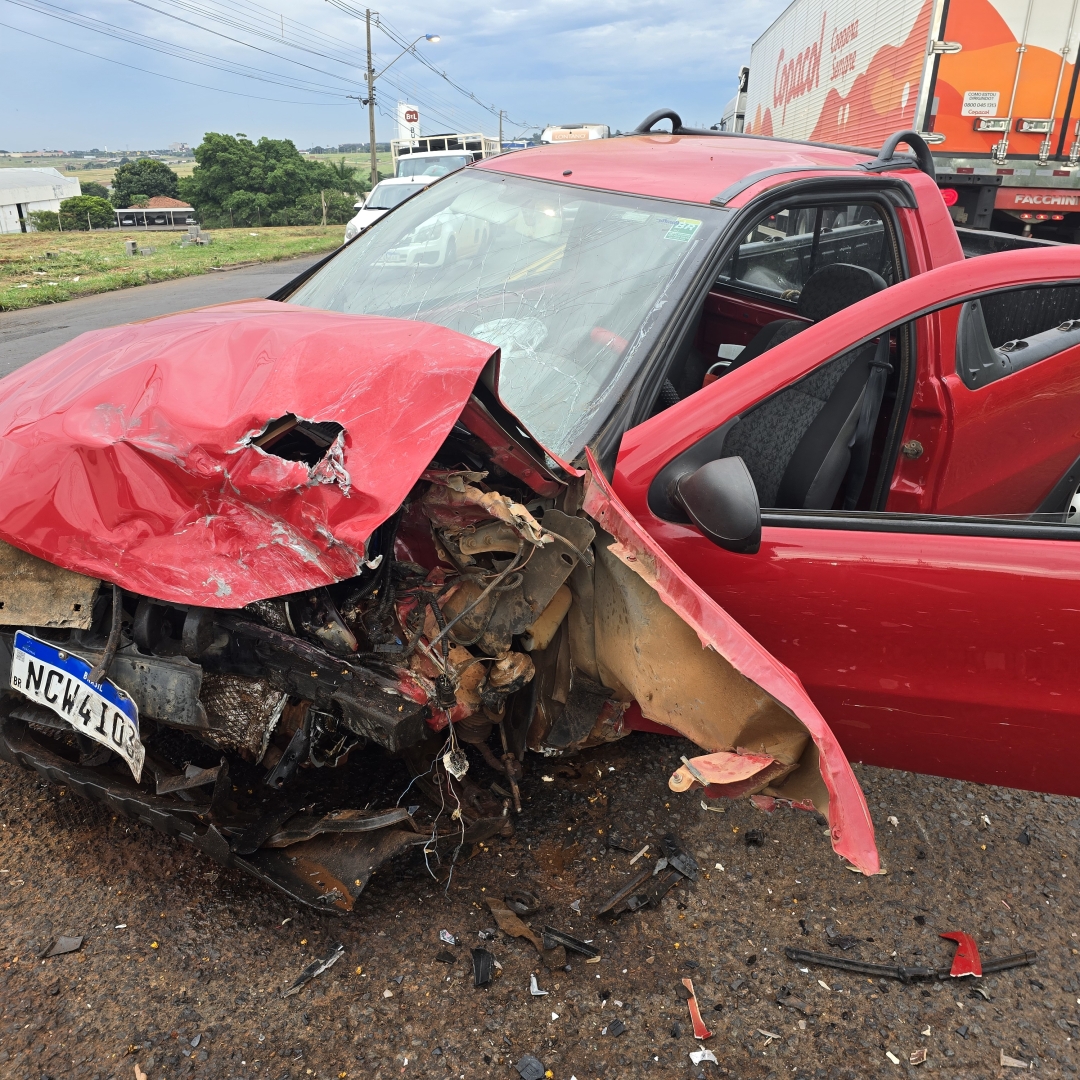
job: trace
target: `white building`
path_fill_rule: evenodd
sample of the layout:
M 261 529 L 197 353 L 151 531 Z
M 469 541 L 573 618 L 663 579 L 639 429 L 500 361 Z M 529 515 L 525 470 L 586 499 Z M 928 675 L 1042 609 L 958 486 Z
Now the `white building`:
M 81 186 L 78 178 L 65 176 L 54 168 L 0 168 L 0 233 L 13 233 L 34 231 L 29 216 L 30 211 L 44 210 L 59 211 L 61 200 L 81 195 Z

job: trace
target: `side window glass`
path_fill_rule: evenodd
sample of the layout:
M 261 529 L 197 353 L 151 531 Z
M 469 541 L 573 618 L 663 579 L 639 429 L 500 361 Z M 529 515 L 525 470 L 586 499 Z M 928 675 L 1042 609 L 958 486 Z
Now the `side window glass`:
M 854 264 L 876 272 L 891 286 L 897 279 L 888 231 L 880 210 L 872 204 L 832 204 L 815 207 L 785 208 L 762 218 L 744 236 L 728 268 L 719 278 L 718 284 L 738 285 L 780 300 L 796 301 L 808 279 L 821 268 L 836 263 Z
M 956 371 L 968 389 L 976 389 L 1023 369 L 1080 343 L 1080 286 L 1063 285 L 998 292 L 960 305 L 956 339 Z

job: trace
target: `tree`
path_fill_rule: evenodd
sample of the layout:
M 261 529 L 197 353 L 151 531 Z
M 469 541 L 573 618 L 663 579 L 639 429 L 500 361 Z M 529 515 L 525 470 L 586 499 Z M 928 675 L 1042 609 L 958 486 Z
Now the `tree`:
M 269 220 L 271 225 L 344 225 L 356 214 L 354 206 L 356 196 L 332 189 L 326 189 L 300 197 L 293 206 L 274 213 Z
M 59 214 L 54 211 L 49 211 L 30 211 L 29 216 L 30 220 L 35 230 L 40 232 L 49 231 L 58 231 L 60 227 L 59 220 Z
M 86 231 L 92 228 L 108 228 L 116 223 L 114 208 L 108 200 L 89 195 L 80 195 L 62 201 L 60 206 L 59 221 L 64 231 Z
M 113 178 L 113 203 L 116 207 L 125 208 L 131 206 L 133 196 L 140 194 L 150 197 L 158 196 L 179 197 L 179 179 L 176 173 L 163 162 L 150 158 L 143 158 L 126 164 L 122 164 L 115 170 Z
M 81 194 L 111 200 L 109 191 L 104 185 L 94 181 L 81 182 Z
M 350 194 L 356 194 L 360 189 L 360 184 L 356 176 L 357 169 L 353 166 L 346 165 L 346 160 L 343 156 L 339 163 L 328 162 L 328 167 L 336 182 L 337 190 Z

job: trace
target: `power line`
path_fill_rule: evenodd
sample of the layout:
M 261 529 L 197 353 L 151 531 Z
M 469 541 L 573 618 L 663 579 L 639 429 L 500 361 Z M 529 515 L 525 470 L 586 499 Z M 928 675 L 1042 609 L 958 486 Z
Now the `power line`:
M 290 104 L 327 106 L 347 104 L 347 102 L 316 102 L 269 98 L 258 95 L 253 95 L 198 83 L 143 68 L 104 56 L 43 36 L 13 25 L 0 22 L 1 26 L 48 43 L 77 52 L 83 55 L 176 82 L 199 88 L 251 99 Z
M 473 93 L 455 81 L 445 72 L 437 68 L 422 54 L 416 51 L 403 35 L 383 20 L 380 15 L 375 21 L 377 26 L 396 44 L 410 52 L 419 63 L 443 80 L 455 90 L 492 115 L 499 116 L 499 111 L 495 106 L 485 103 Z M 326 0 L 334 7 L 359 19 L 364 19 L 366 15 L 343 0 Z M 511 125 L 524 127 L 535 126 L 528 124 L 519 124 L 515 121 L 511 121 Z
M 155 40 L 137 32 L 115 27 L 101 20 L 48 3 L 44 0 L 6 0 L 11 4 L 60 21 L 107 36 L 116 40 L 217 70 L 306 92 L 340 97 L 344 97 L 346 88 L 332 87 L 319 88 L 326 84 L 315 84 L 308 80 L 293 79 L 289 76 L 274 77 L 273 73 L 234 61 L 228 61 L 200 51 Z

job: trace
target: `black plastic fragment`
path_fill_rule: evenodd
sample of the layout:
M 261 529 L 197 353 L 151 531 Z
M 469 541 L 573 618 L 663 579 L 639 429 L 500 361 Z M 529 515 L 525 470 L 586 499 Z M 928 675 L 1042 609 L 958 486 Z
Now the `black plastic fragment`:
M 621 1020 L 617 1019 L 609 1024 L 607 1028 L 608 1034 L 616 1037 L 622 1034 L 627 1030 L 625 1025 Z
M 452 965 L 456 962 L 457 957 L 447 949 L 443 949 L 435 955 L 435 961 L 447 964 L 448 965 Z
M 527 890 L 520 889 L 511 891 L 504 897 L 504 903 L 517 915 L 527 915 L 535 913 L 540 908 L 540 901 L 538 897 Z
M 751 829 L 744 832 L 744 842 L 747 847 L 758 847 L 763 846 L 765 839 L 765 834 L 763 830 Z
M 1031 838 L 1025 827 L 1017 837 L 1017 841 L 1024 846 L 1029 846 L 1031 843 Z
M 662 840 L 662 846 L 669 865 L 673 867 L 689 880 L 693 882 L 697 881 L 699 877 L 699 866 L 693 856 L 686 852 L 681 843 L 673 834 L 666 834 Z
M 526 1054 L 516 1063 L 515 1068 L 522 1080 L 544 1080 L 546 1070 L 544 1065 L 536 1058 L 532 1055 Z
M 471 951 L 473 966 L 474 988 L 480 988 L 488 985 L 492 982 L 494 967 L 494 957 L 488 950 L 481 948 L 473 948 Z
M 78 951 L 83 943 L 85 937 L 81 936 L 59 936 L 46 951 L 40 955 L 44 958 L 59 956 Z
M 267 786 L 274 790 L 280 789 L 291 779 L 300 765 L 307 760 L 310 746 L 309 720 L 305 720 L 293 735 L 285 751 L 279 761 L 267 776 L 265 782 Z
M 794 962 L 810 963 L 858 974 L 895 979 L 906 983 L 918 979 L 949 979 L 951 972 L 951 966 L 939 968 L 870 963 L 850 958 L 787 947 L 784 954 Z M 1038 954 L 1030 949 L 1020 953 L 996 959 L 982 958 L 983 975 L 1034 964 Z
M 544 949 L 553 949 L 560 945 L 568 949 L 590 958 L 599 957 L 601 952 L 593 946 L 581 940 L 557 930 L 549 926 L 544 926 L 542 933 Z

